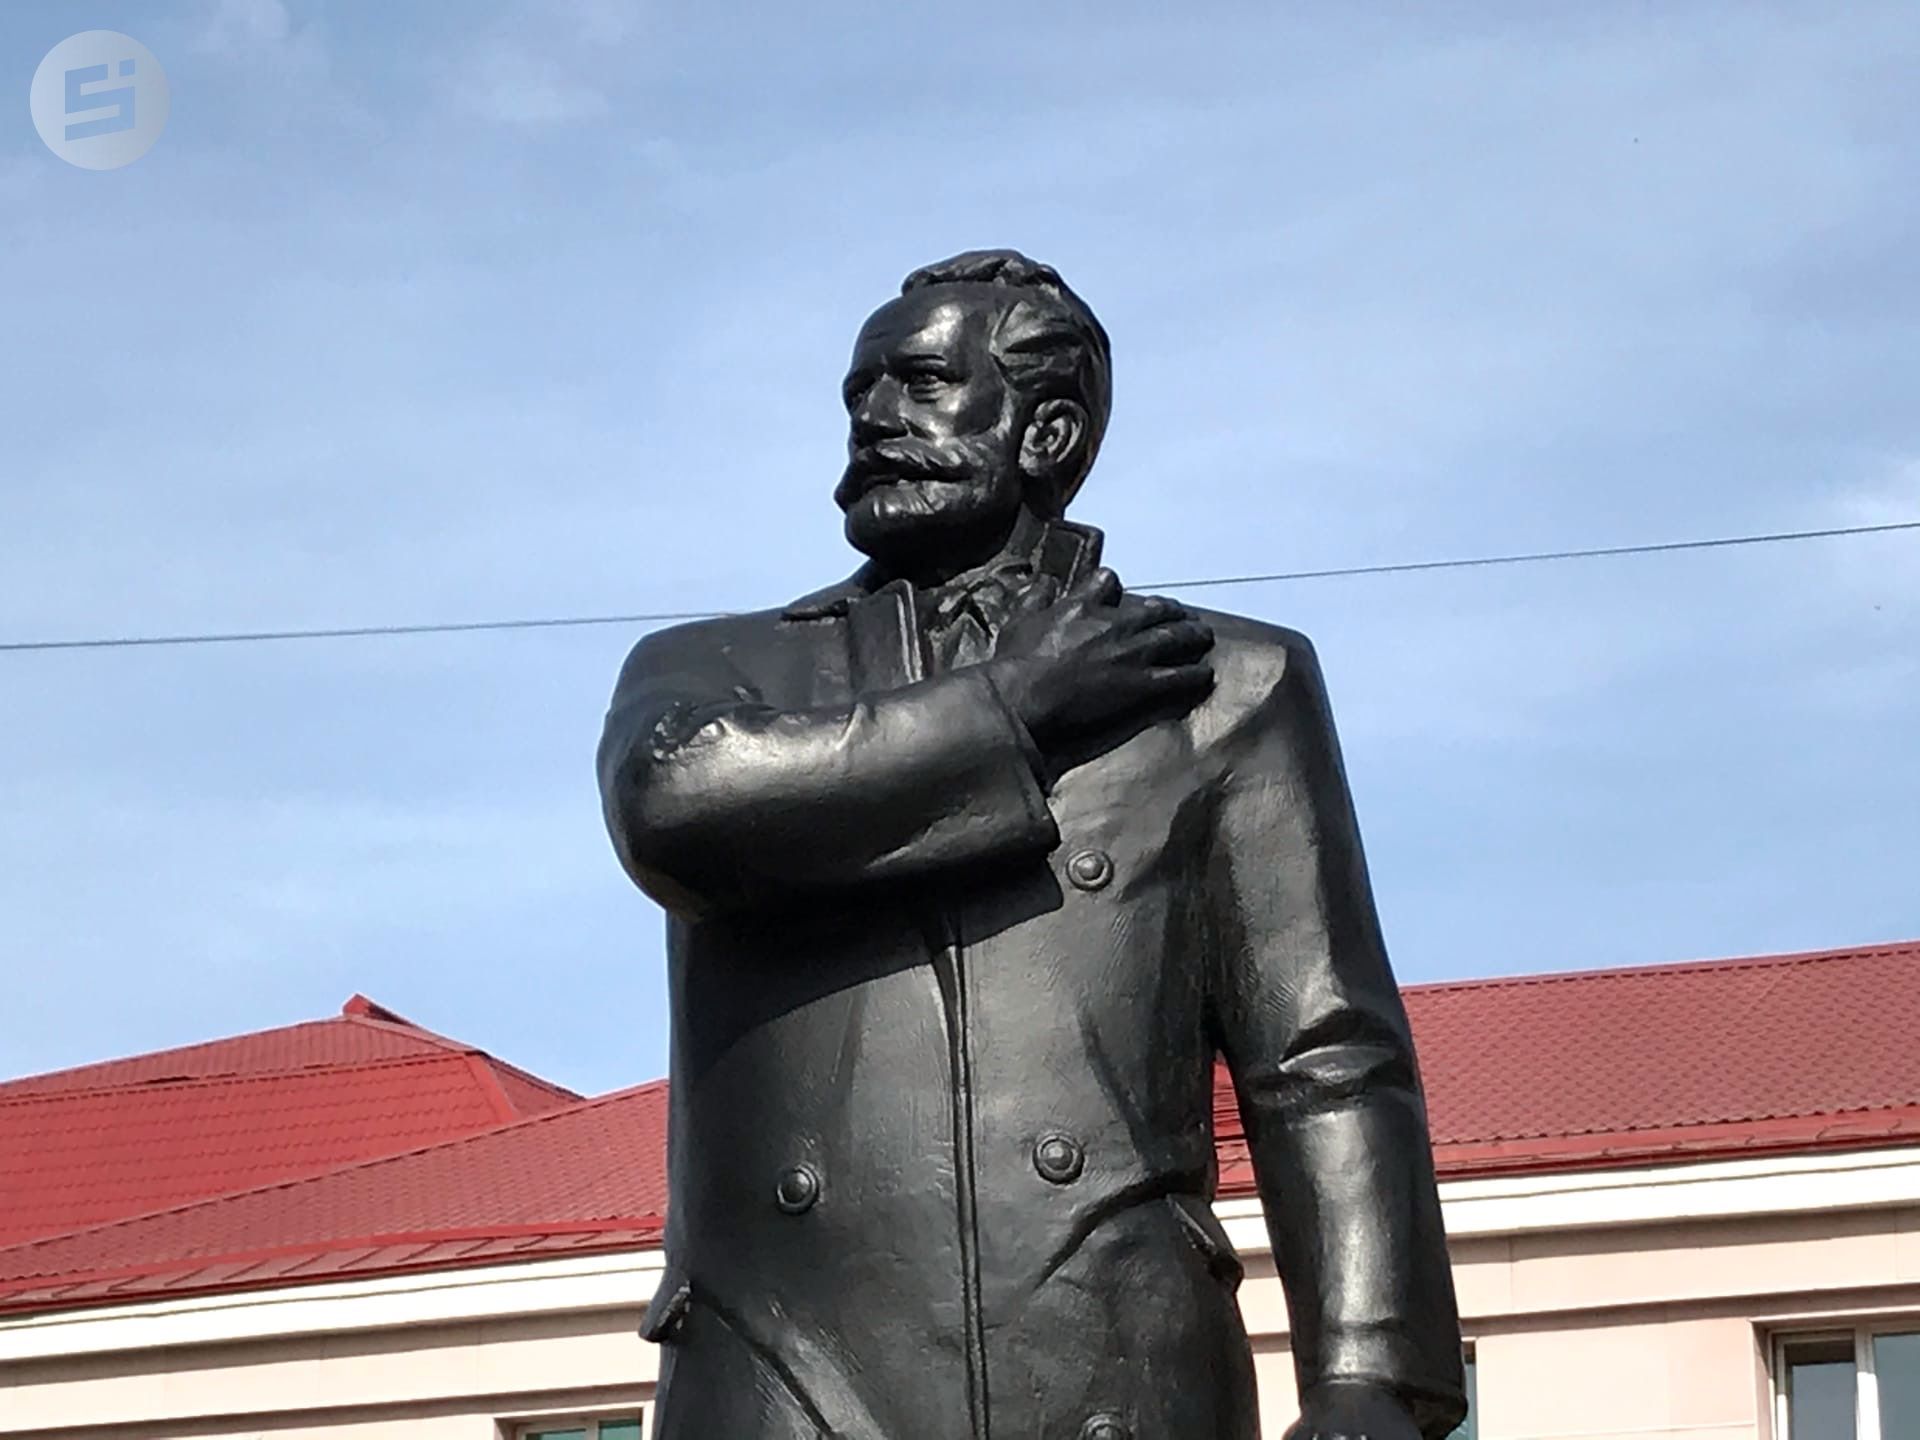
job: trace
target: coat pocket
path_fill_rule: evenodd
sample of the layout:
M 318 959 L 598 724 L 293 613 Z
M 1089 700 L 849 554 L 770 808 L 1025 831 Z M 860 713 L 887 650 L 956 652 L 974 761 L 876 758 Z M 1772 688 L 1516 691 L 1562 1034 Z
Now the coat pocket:
M 830 1425 L 794 1367 L 796 1339 L 805 1349 L 805 1333 L 784 1334 L 772 1344 L 716 1303 L 710 1291 L 694 1293 L 689 1283 L 676 1278 L 665 1284 L 641 1334 L 665 1346 L 656 1393 L 655 1440 L 825 1440 L 883 1440 L 878 1427 L 870 1423 Z
M 1202 1197 L 1184 1194 L 1174 1194 L 1167 1197 L 1183 1232 L 1205 1262 L 1210 1273 L 1230 1290 L 1236 1290 L 1244 1277 L 1244 1266 L 1211 1205 Z
M 645 1311 L 639 1333 L 642 1339 L 657 1344 L 671 1344 L 679 1334 L 692 1299 L 691 1285 L 677 1266 L 669 1263 L 657 1288 Z

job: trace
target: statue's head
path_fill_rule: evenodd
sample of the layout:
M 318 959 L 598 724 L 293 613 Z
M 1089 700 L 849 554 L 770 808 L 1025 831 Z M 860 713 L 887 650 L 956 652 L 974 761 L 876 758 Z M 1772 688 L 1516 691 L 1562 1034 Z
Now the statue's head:
M 835 493 L 851 544 L 898 573 L 914 573 L 943 558 L 985 557 L 1011 532 L 1023 509 L 1045 518 L 1060 516 L 1091 468 L 1107 422 L 1111 398 L 1109 341 L 1095 315 L 1053 270 L 1011 250 L 968 252 L 912 272 L 899 295 L 868 318 L 857 339 L 843 390 L 850 418 L 849 464 Z

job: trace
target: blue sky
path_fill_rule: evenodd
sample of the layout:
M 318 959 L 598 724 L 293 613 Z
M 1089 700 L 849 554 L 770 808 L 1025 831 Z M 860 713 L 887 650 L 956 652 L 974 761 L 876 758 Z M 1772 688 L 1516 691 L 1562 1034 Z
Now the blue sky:
M 851 569 L 829 496 L 843 456 L 837 384 L 856 325 L 917 264 L 971 246 L 1014 245 L 1059 267 L 1114 335 L 1117 409 L 1100 464 L 1077 505 L 1129 582 L 1920 518 L 1920 13 L 1911 5 L 1028 5 L 486 4 L 341 7 L 239 0 L 204 4 L 13 4 L 1 10 L 0 305 L 14 359 L 0 399 L 0 640 L 778 604 Z M 660 1074 L 666 1046 L 659 913 L 626 884 L 600 830 L 591 759 L 609 686 L 634 632 L 618 629 L 0 656 L 0 1074 L 23 1073 L 331 1013 L 354 990 L 587 1092 Z M 1210 590 L 1193 598 L 1305 628 L 1322 651 L 1391 947 L 1404 981 L 1808 948 L 1919 935 L 1920 535 L 1677 556 Z M 157 55 L 173 87 L 167 133 L 129 169 L 84 173 L 53 158 L 28 124 L 27 81 L 55 41 L 88 27 L 127 30 Z

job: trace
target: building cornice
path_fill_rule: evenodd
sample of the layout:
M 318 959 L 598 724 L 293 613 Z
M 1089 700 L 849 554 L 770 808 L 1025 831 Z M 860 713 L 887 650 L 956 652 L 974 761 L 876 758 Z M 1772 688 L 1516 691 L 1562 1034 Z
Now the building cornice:
M 419 1325 L 450 1325 L 525 1316 L 641 1307 L 651 1297 L 662 1269 L 661 1252 L 637 1249 L 76 1309 L 58 1309 L 0 1318 L 0 1365 L 53 1357 L 229 1343 Z M 1515 1235 L 1824 1213 L 1920 1205 L 1920 1149 L 1900 1149 L 1762 1157 L 1627 1169 L 1453 1180 L 1439 1187 L 1449 1238 L 1456 1242 Z M 1268 1243 L 1257 1199 L 1231 1197 L 1215 1208 L 1244 1256 L 1264 1255 Z
M 1892 1207 L 1920 1203 L 1920 1148 L 1905 1146 L 1891 1149 L 1840 1151 L 1557 1173 L 1540 1173 L 1443 1181 L 1439 1187 L 1447 1233 L 1451 1240 L 1639 1225 Z M 1246 1253 L 1267 1248 L 1258 1198 L 1240 1197 L 1222 1201 L 1216 1208 L 1236 1246 Z

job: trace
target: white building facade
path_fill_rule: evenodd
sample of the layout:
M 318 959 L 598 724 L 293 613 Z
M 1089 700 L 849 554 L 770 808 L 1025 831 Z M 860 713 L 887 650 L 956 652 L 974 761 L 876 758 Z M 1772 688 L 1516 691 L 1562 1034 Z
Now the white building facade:
M 1920 1419 L 1920 1148 L 1900 1147 L 1444 1183 L 1443 1198 L 1474 1379 L 1476 1436 L 1485 1440 L 1915 1440 Z M 630 1250 L 0 1318 L 0 1435 L 142 1440 L 253 1436 L 294 1440 L 630 1440 L 644 1422 L 658 1357 L 635 1333 L 661 1267 L 657 1250 Z M 1255 1201 L 1224 1201 L 1218 1211 L 1249 1265 L 1240 1303 L 1256 1350 L 1265 1435 L 1279 1437 L 1295 1414 L 1285 1309 Z

